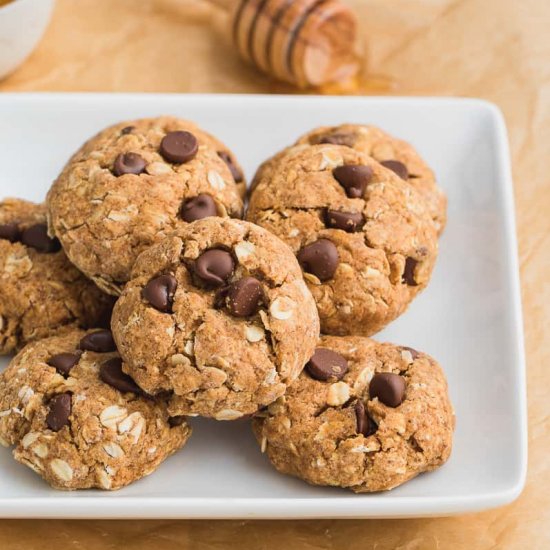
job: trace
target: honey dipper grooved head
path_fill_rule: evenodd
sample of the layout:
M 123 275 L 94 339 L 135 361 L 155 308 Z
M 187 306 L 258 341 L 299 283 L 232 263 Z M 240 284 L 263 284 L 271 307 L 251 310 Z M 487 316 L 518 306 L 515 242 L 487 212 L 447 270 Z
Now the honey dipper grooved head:
M 356 51 L 357 21 L 352 11 L 338 0 L 241 0 L 234 3 L 232 13 L 232 27 L 233 39 L 242 57 L 262 70 L 281 80 L 289 82 L 300 87 L 315 86 L 343 80 L 355 74 L 359 67 Z

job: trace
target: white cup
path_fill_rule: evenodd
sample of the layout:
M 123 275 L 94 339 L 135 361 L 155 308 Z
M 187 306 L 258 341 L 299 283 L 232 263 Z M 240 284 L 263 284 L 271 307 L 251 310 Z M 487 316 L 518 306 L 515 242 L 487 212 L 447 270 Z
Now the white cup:
M 44 33 L 51 16 L 54 0 L 15 0 L 0 7 L 0 79 L 17 68 L 31 53 Z

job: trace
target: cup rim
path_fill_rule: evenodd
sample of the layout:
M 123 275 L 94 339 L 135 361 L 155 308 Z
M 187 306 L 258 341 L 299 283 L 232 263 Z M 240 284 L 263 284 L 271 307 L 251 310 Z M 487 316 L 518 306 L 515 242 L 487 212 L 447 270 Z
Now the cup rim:
M 0 13 L 1 13 L 10 8 L 12 4 L 13 4 L 18 0 L 11 0 L 5 4 L 0 6 Z
M 30 0 L 11 0 L 11 1 L 7 3 L 4 5 L 0 6 L 0 14 L 2 14 L 7 11 L 13 10 L 15 6 L 19 4 L 20 5 L 25 3 L 29 1 Z

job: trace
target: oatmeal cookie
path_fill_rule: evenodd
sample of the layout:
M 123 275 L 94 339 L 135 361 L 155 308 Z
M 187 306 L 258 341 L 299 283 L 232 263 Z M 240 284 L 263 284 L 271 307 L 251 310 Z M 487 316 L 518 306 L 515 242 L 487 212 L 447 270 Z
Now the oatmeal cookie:
M 0 376 L 0 441 L 4 446 L 15 445 L 14 454 L 15 459 L 31 468 L 55 488 L 68 490 L 88 488 L 118 489 L 153 472 L 163 460 L 185 444 L 191 432 L 184 417 L 169 418 L 165 403 L 145 395 L 130 377 L 122 372 L 122 362 L 117 352 L 111 333 L 107 330 L 86 332 L 75 330 L 65 334 L 49 338 L 30 344 L 22 350 Z
M 253 422 L 253 430 L 262 449 L 279 472 L 299 477 L 311 484 L 344 487 L 360 493 L 389 490 L 409 480 L 422 472 L 433 470 L 445 463 L 451 452 L 455 420 L 447 389 L 447 383 L 442 369 L 432 358 L 411 348 L 381 343 L 362 337 L 339 337 L 327 336 L 322 338 L 315 352 L 297 381 L 278 400 L 256 416 Z
M 413 187 L 366 154 L 341 145 L 325 144 L 291 148 L 279 158 L 271 173 L 264 171 L 251 195 L 247 219 L 267 229 L 289 244 L 297 256 L 319 310 L 322 332 L 337 335 L 354 334 L 368 336 L 380 330 L 404 311 L 413 299 L 428 283 L 437 255 L 438 245 L 437 234 L 423 199 Z
M 59 330 L 77 326 L 90 327 L 108 323 L 113 303 L 112 298 L 102 293 L 92 282 L 88 280 L 69 262 L 57 240 L 49 238 L 47 232 L 45 206 L 17 199 L 7 199 L 0 202 L 0 354 L 11 353 L 29 342 L 52 335 Z
M 113 311 L 112 329 L 127 372 L 149 393 L 170 392 L 169 410 L 172 415 L 199 415 L 224 420 L 232 420 L 254 412 L 278 398 L 298 375 L 315 347 L 319 331 L 319 321 L 314 301 L 303 280 L 299 265 L 289 248 L 281 241 L 263 229 L 246 222 L 224 218 L 208 218 L 189 225 L 142 253 L 135 264 L 132 278 L 125 288 Z
M 242 217 L 243 206 L 242 197 L 244 182 L 241 169 L 225 146 L 192 123 L 171 117 L 160 117 L 119 123 L 104 130 L 83 145 L 71 159 L 53 185 L 47 197 L 50 234 L 58 238 L 71 261 L 84 273 L 106 292 L 117 296 L 129 277 L 134 262 L 139 253 L 177 228 L 197 219 L 209 216 Z

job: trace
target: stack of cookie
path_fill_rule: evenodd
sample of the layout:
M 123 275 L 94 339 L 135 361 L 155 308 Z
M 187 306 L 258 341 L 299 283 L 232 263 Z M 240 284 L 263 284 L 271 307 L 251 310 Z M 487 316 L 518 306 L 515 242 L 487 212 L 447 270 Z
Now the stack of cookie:
M 0 202 L 0 353 L 20 351 L 0 377 L 0 443 L 15 446 L 14 456 L 59 489 L 90 488 L 117 489 L 154 471 L 165 458 L 183 446 L 192 432 L 187 417 L 202 416 L 225 421 L 249 416 L 261 449 L 278 470 L 315 484 L 345 487 L 361 493 L 389 489 L 444 463 L 450 454 L 454 419 L 442 370 L 433 359 L 411 348 L 378 343 L 368 338 L 401 314 L 429 281 L 445 219 L 446 202 L 430 170 L 410 146 L 372 127 L 352 125 L 316 129 L 260 166 L 251 186 L 246 221 L 242 221 L 246 186 L 239 163 L 224 144 L 194 124 L 170 116 L 116 124 L 89 140 L 69 161 L 49 192 L 44 206 L 11 199 Z

